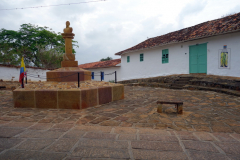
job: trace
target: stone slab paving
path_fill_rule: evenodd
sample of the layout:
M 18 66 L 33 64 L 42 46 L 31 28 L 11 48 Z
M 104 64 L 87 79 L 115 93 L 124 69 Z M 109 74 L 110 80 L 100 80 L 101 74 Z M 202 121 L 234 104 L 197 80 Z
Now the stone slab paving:
M 95 107 L 81 110 L 45 109 L 13 108 L 12 91 L 4 90 L 0 92 L 0 159 L 64 159 L 68 160 L 73 159 L 162 159 L 240 159 L 240 98 L 233 96 L 218 93 L 210 92 L 179 90 L 173 90 L 157 88 L 125 87 L 125 99 Z M 160 114 L 156 112 L 157 108 L 156 103 L 157 100 L 180 100 L 184 102 L 183 115 L 177 115 L 174 106 L 168 105 L 163 105 L 164 112 Z
M 209 132 L 187 132 L 168 130 L 148 129 L 149 133 L 143 128 L 120 127 L 102 126 L 98 127 L 92 126 L 74 126 L 67 130 L 54 132 L 50 129 L 34 130 L 29 127 L 23 128 L 22 132 L 10 137 L 7 135 L 1 135 L 0 142 L 0 159 L 240 159 L 240 143 L 239 134 L 234 133 L 221 133 L 221 136 L 234 138 L 229 141 L 225 139 L 219 139 L 217 135 Z M 193 140 L 183 140 L 179 137 L 184 135 L 193 136 L 197 138 Z M 11 127 L 1 125 L 0 130 Z M 202 139 L 204 136 L 206 139 Z

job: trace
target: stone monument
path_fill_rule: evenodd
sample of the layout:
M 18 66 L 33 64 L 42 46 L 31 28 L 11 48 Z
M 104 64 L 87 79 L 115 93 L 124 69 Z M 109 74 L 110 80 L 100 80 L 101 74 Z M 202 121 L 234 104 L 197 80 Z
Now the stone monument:
M 75 56 L 72 52 L 72 39 L 74 38 L 75 34 L 71 32 L 74 30 L 70 27 L 68 26 L 70 26 L 70 22 L 68 20 L 66 23 L 66 28 L 64 28 L 63 32 L 65 32 L 61 34 L 62 36 L 65 40 L 65 52 L 63 56 L 63 61 L 61 63 L 61 67 L 78 67 L 78 61 L 75 61 Z
M 62 37 L 65 39 L 65 52 L 63 55 L 63 60 L 61 63 L 61 68 L 51 71 L 47 72 L 47 81 L 67 82 L 76 81 L 78 80 L 78 75 L 76 74 L 80 73 L 80 81 L 92 80 L 91 79 L 91 71 L 83 70 L 85 69 L 78 68 L 78 61 L 75 61 L 75 56 L 72 52 L 72 39 L 74 38 L 75 34 L 71 32 L 73 32 L 73 28 L 71 27 L 70 26 L 70 22 L 68 21 L 66 21 L 66 28 L 63 29 Z
M 19 108 L 43 108 L 66 109 L 83 109 L 100 105 L 114 101 L 124 99 L 124 86 L 121 84 L 117 84 L 108 82 L 100 81 L 91 81 L 91 71 L 85 70 L 78 67 L 78 63 L 75 59 L 75 56 L 72 52 L 72 40 L 75 35 L 71 32 L 74 30 L 70 27 L 70 23 L 68 20 L 66 23 L 66 27 L 63 31 L 62 35 L 65 40 L 65 52 L 63 56 L 63 60 L 61 63 L 61 68 L 50 71 L 46 73 L 47 78 L 45 82 L 39 82 L 25 85 L 25 88 L 18 88 L 13 91 L 14 107 Z M 81 83 L 78 82 L 81 81 Z

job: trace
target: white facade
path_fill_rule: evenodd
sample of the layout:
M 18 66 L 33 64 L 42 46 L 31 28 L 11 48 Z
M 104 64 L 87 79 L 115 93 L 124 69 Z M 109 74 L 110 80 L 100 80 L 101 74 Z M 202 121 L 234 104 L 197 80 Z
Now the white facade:
M 121 80 L 128 80 L 133 79 L 154 77 L 161 76 L 176 74 L 189 74 L 189 46 L 198 44 L 207 43 L 207 74 L 212 75 L 229 76 L 240 77 L 240 32 L 222 35 L 190 41 L 189 42 L 179 43 L 157 47 L 153 49 L 149 49 L 127 53 L 121 55 L 121 66 L 120 70 L 121 74 Z M 227 45 L 228 50 L 231 50 L 229 61 L 230 68 L 219 68 L 219 50 L 223 49 L 223 45 Z M 168 63 L 162 64 L 162 49 L 169 49 L 169 59 Z M 144 55 L 144 61 L 140 62 L 140 55 L 142 52 Z M 127 62 L 127 56 L 130 56 L 130 62 Z
M 120 81 L 121 79 L 121 75 L 120 68 L 121 68 L 120 66 L 116 66 L 116 67 L 98 68 L 92 69 L 85 69 L 90 71 L 93 72 L 94 72 L 94 79 L 91 79 L 97 81 L 101 81 L 101 77 L 100 74 L 101 76 L 100 72 L 104 72 L 104 79 L 103 81 L 109 82 L 109 81 L 113 82 L 114 81 L 115 83 L 115 73 L 114 73 L 116 70 L 117 74 L 117 81 Z M 112 73 L 114 74 L 111 74 Z
M 19 79 L 20 72 L 20 68 L 15 67 L 1 66 L 0 67 L 0 79 L 1 79 L 5 81 L 10 81 L 10 80 L 14 81 L 18 81 Z M 46 72 L 50 71 L 51 70 L 40 69 L 30 68 L 26 68 L 27 75 L 28 75 L 27 77 L 28 81 L 37 81 L 41 80 L 42 81 L 46 81 Z

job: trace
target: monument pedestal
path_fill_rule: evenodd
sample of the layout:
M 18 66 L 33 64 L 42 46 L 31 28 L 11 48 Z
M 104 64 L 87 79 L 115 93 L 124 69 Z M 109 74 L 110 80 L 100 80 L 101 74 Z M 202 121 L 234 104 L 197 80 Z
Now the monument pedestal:
M 61 63 L 61 67 L 78 67 L 78 61 L 62 61 Z
M 65 67 L 50 71 L 46 73 L 47 77 L 47 81 L 64 82 L 69 82 L 78 81 L 78 72 L 79 74 L 79 80 L 82 81 L 86 81 L 91 80 L 91 71 L 85 70 L 81 68 L 75 67 Z
M 62 109 L 85 109 L 91 107 L 108 103 L 118 100 L 124 99 L 124 86 L 121 84 L 109 83 L 111 82 L 88 81 L 87 83 L 81 82 L 78 89 L 78 82 L 46 82 L 32 83 L 34 84 L 29 83 L 25 85 L 25 88 L 18 88 L 13 91 L 13 100 L 15 108 L 38 108 L 45 109 L 43 108 Z

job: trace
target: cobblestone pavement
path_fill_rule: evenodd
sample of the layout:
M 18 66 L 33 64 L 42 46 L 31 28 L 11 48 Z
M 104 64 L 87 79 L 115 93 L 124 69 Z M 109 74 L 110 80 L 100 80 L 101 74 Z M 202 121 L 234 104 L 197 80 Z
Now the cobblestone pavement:
M 39 109 L 13 108 L 12 91 L 0 90 L 0 159 L 108 159 L 240 159 L 240 97 L 213 92 L 163 89 L 161 88 L 125 87 L 125 99 L 107 104 L 82 110 Z M 157 109 L 156 100 L 180 100 L 184 102 L 182 115 L 176 114 L 176 109 L 171 105 L 163 105 L 164 112 L 160 114 L 156 112 Z

